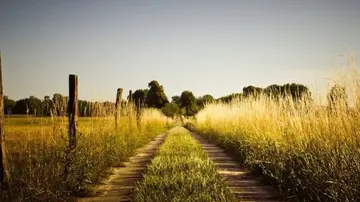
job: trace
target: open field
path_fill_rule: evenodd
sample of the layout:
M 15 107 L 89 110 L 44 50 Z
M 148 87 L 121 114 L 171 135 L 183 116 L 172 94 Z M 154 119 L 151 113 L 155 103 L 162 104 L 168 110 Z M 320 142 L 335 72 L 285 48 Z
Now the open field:
M 148 169 L 142 182 L 135 188 L 134 195 L 134 201 L 144 202 L 151 201 L 197 201 L 202 202 L 209 201 L 233 201 L 234 199 L 224 181 L 221 179 L 214 166 L 200 146 L 187 130 L 178 127 L 169 131 L 167 138 L 164 143 L 160 148 Z
M 286 98 L 276 99 L 266 96 L 262 96 L 239 100 L 235 100 L 228 104 L 222 103 L 209 104 L 197 114 L 194 129 L 199 133 L 214 140 L 237 156 L 238 160 L 251 170 L 263 175 L 267 181 L 272 183 L 280 189 L 292 200 L 305 201 L 360 201 L 360 191 L 360 132 L 360 110 L 355 107 L 349 107 L 341 100 L 333 104 L 332 109 L 328 106 L 320 107 L 305 99 L 296 101 Z
M 69 172 L 66 178 L 64 175 L 64 168 L 67 151 L 67 144 L 68 140 L 67 127 L 68 127 L 67 118 L 61 118 L 57 117 L 51 118 L 11 118 L 5 119 L 5 125 L 7 157 L 10 179 L 10 186 L 7 192 L 1 194 L 0 201 L 73 201 L 75 195 L 84 195 L 89 194 L 90 188 L 100 182 L 100 180 L 108 175 L 107 170 L 113 166 L 121 166 L 124 161 L 133 154 L 135 150 L 146 143 L 153 138 L 159 133 L 165 131 L 171 123 L 157 111 L 148 109 L 144 111 L 141 120 L 141 126 L 139 129 L 134 115 L 130 113 L 120 118 L 119 122 L 118 130 L 115 130 L 114 117 L 104 118 L 80 118 L 79 122 L 77 142 L 77 148 L 72 154 L 72 159 Z

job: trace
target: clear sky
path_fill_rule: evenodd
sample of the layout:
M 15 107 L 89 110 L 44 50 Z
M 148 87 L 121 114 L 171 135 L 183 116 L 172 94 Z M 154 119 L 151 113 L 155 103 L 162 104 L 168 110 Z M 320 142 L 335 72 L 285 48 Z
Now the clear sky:
M 0 48 L 3 60 L 4 93 L 11 98 L 17 99 L 33 95 L 40 97 L 57 93 L 68 94 L 68 75 L 72 73 L 79 75 L 79 87 L 80 99 L 95 100 L 114 100 L 117 87 L 123 87 L 126 95 L 129 89 L 147 88 L 147 84 L 152 80 L 156 80 L 163 85 L 168 97 L 179 94 L 184 90 L 192 90 L 196 96 L 208 93 L 217 97 L 231 93 L 240 92 L 244 86 L 253 85 L 264 87 L 271 84 L 281 84 L 295 82 L 322 89 L 333 67 L 332 62 L 338 60 L 351 49 L 355 52 L 355 58 L 360 58 L 360 0 L 181 0 L 177 1 L 123 0 L 0 0 Z

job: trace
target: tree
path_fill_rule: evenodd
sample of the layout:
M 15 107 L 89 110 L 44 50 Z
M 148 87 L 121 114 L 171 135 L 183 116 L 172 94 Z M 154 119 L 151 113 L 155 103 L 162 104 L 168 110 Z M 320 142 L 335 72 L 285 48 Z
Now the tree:
M 214 99 L 213 96 L 212 96 L 208 94 L 207 94 L 203 96 L 198 98 L 197 101 L 197 105 L 201 108 L 203 108 L 206 104 L 211 103 L 215 100 Z
M 160 85 L 157 81 L 153 80 L 148 85 L 150 89 L 149 90 L 146 97 L 146 104 L 148 107 L 152 107 L 160 109 L 164 107 L 166 103 L 170 103 L 169 102 L 165 94 L 163 86 Z
M 6 114 L 10 114 L 12 113 L 12 109 L 13 109 L 16 103 L 14 100 L 8 98 L 8 96 L 4 96 L 3 98 L 4 104 L 4 113 Z
M 243 95 L 246 97 L 252 96 L 256 97 L 262 93 L 263 91 L 263 89 L 258 87 L 253 86 L 249 85 L 251 86 L 244 87 L 243 90 Z
M 347 96 L 345 87 L 338 85 L 334 85 L 329 92 L 328 97 L 329 107 L 331 112 L 339 112 L 348 109 Z
M 27 114 L 28 110 L 28 105 L 26 101 L 26 99 L 19 99 L 21 100 L 17 100 L 14 107 L 13 106 L 12 113 L 15 114 Z
M 90 102 L 83 100 L 78 100 L 78 108 L 79 116 L 85 117 L 90 116 L 91 113 L 90 108 L 91 110 L 90 103 Z
M 45 96 L 42 104 L 43 108 L 43 116 L 51 116 L 53 113 L 53 103 L 51 99 L 50 100 L 50 96 Z
M 289 83 L 281 86 L 279 85 L 274 84 L 269 86 L 266 88 L 265 88 L 263 92 L 267 95 L 272 97 L 273 98 L 278 99 L 286 97 L 290 97 L 295 101 L 299 100 L 305 97 L 309 98 L 311 94 L 308 88 L 305 86 L 301 84 L 294 84 L 296 83 L 289 84 Z
M 27 105 L 28 103 L 29 114 L 32 114 L 36 116 L 42 116 L 43 112 L 43 106 L 42 101 L 38 98 L 34 96 L 30 96 L 30 97 L 26 99 Z
M 172 99 L 172 103 L 174 103 L 178 105 L 179 107 L 181 103 L 180 102 L 180 96 L 176 95 L 177 96 L 173 96 Z
M 139 89 L 135 91 L 132 96 L 133 97 L 133 101 L 134 101 L 138 110 L 140 107 L 145 105 L 146 98 L 149 90 L 147 89 Z
M 191 91 L 183 91 L 180 97 L 180 106 L 183 110 L 184 109 L 186 117 L 187 116 L 194 116 L 198 111 L 196 101 L 197 101 L 196 98 Z
M 57 116 L 66 116 L 67 112 L 68 98 L 69 97 L 67 97 L 57 93 L 53 95 L 53 97 L 54 111 Z
M 218 98 L 217 100 L 223 102 L 228 103 L 232 101 L 234 99 L 241 99 L 243 98 L 243 94 L 241 93 L 234 93 L 232 94 Z
M 180 110 L 179 106 L 175 103 L 167 103 L 162 110 L 162 111 L 166 116 L 174 118 L 173 117 L 178 114 L 179 114 Z

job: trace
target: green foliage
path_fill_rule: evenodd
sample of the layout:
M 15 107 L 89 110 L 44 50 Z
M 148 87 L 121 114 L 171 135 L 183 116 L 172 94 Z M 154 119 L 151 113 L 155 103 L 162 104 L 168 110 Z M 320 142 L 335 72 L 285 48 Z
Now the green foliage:
M 178 95 L 172 97 L 172 103 L 174 103 L 178 105 L 179 107 L 181 105 L 180 98 L 180 96 L 176 96 Z
M 133 101 L 134 101 L 137 108 L 139 109 L 140 107 L 145 105 L 146 98 L 149 90 L 147 89 L 139 89 L 135 91 L 132 96 L 133 97 Z
M 54 107 L 54 111 L 55 115 L 60 116 L 66 116 L 67 114 L 68 97 L 64 96 L 60 94 L 57 93 L 53 95 L 53 99 L 52 99 Z
M 14 100 L 8 98 L 8 96 L 4 96 L 3 98 L 4 104 L 4 113 L 6 114 L 10 114 L 12 113 L 12 109 L 13 109 L 16 103 Z
M 243 93 L 245 97 L 254 96 L 256 97 L 257 96 L 263 92 L 263 89 L 259 87 L 256 87 L 251 85 L 243 88 Z
M 180 110 L 179 106 L 177 104 L 173 103 L 167 103 L 162 110 L 162 111 L 166 116 L 170 117 L 174 117 L 175 115 L 179 114 Z
M 146 97 L 146 104 L 148 107 L 152 107 L 160 109 L 164 107 L 166 103 L 170 103 L 169 102 L 165 94 L 163 86 L 158 83 L 157 81 L 153 80 L 148 85 L 150 89 L 149 90 Z
M 183 109 L 185 109 L 185 115 L 188 116 L 193 116 L 198 112 L 197 101 L 196 97 L 195 97 L 191 91 L 183 91 L 180 97 L 180 107 Z
M 42 116 L 51 116 L 53 112 L 53 107 L 54 109 L 53 103 L 49 96 L 45 96 L 43 102 L 42 100 L 43 110 Z
M 241 93 L 235 93 L 222 97 L 221 97 L 216 100 L 226 103 L 228 103 L 235 99 L 241 99 L 243 98 L 243 94 Z
M 21 99 L 17 101 L 12 109 L 12 113 L 15 114 L 28 114 L 32 115 L 41 116 L 43 112 L 43 105 L 41 100 L 33 96 L 29 96 L 31 97 L 25 99 Z
M 197 101 L 197 105 L 201 108 L 202 108 L 206 105 L 204 104 L 212 103 L 214 100 L 213 96 L 212 96 L 208 94 L 207 94 L 203 96 L 198 98 Z
M 294 101 L 299 100 L 305 97 L 310 97 L 310 93 L 309 89 L 305 86 L 301 84 L 297 84 L 293 83 L 291 84 L 277 85 L 275 84 L 271 85 L 266 88 L 265 88 L 263 92 L 267 95 L 273 97 L 271 98 L 279 99 L 287 96 L 291 96 Z

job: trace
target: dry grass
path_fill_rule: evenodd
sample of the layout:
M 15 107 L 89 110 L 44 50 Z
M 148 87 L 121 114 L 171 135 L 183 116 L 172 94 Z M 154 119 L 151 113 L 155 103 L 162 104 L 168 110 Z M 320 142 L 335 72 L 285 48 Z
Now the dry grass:
M 122 110 L 122 115 L 119 121 L 118 131 L 115 127 L 114 119 L 111 112 L 111 116 L 98 118 L 80 118 L 78 132 L 78 145 L 74 153 L 69 175 L 65 179 L 64 170 L 67 140 L 67 119 L 63 117 L 43 118 L 12 118 L 6 119 L 6 135 L 7 153 L 10 177 L 10 188 L 0 196 L 0 201 L 73 201 L 75 195 L 80 195 L 89 194 L 90 187 L 98 183 L 107 173 L 108 169 L 112 166 L 121 166 L 122 162 L 132 155 L 135 149 L 143 145 L 160 132 L 166 130 L 167 125 L 172 124 L 161 113 L 155 110 L 145 110 L 141 119 L 140 127 L 138 127 L 134 109 L 129 106 Z
M 277 101 L 263 95 L 258 99 L 253 98 L 242 100 L 236 100 L 229 104 L 217 103 L 209 105 L 197 115 L 195 126 L 197 131 L 213 138 L 225 147 L 237 153 L 239 158 L 248 168 L 260 172 L 277 185 L 289 196 L 301 201 L 360 201 L 360 110 L 354 105 L 348 108 L 341 102 L 337 103 L 337 110 L 331 110 L 326 106 L 319 106 L 308 100 L 303 100 L 296 102 L 291 99 L 284 99 Z M 353 93 L 359 96 L 358 76 L 352 78 L 356 85 L 351 88 Z M 353 96 L 353 103 L 358 100 L 357 96 Z

